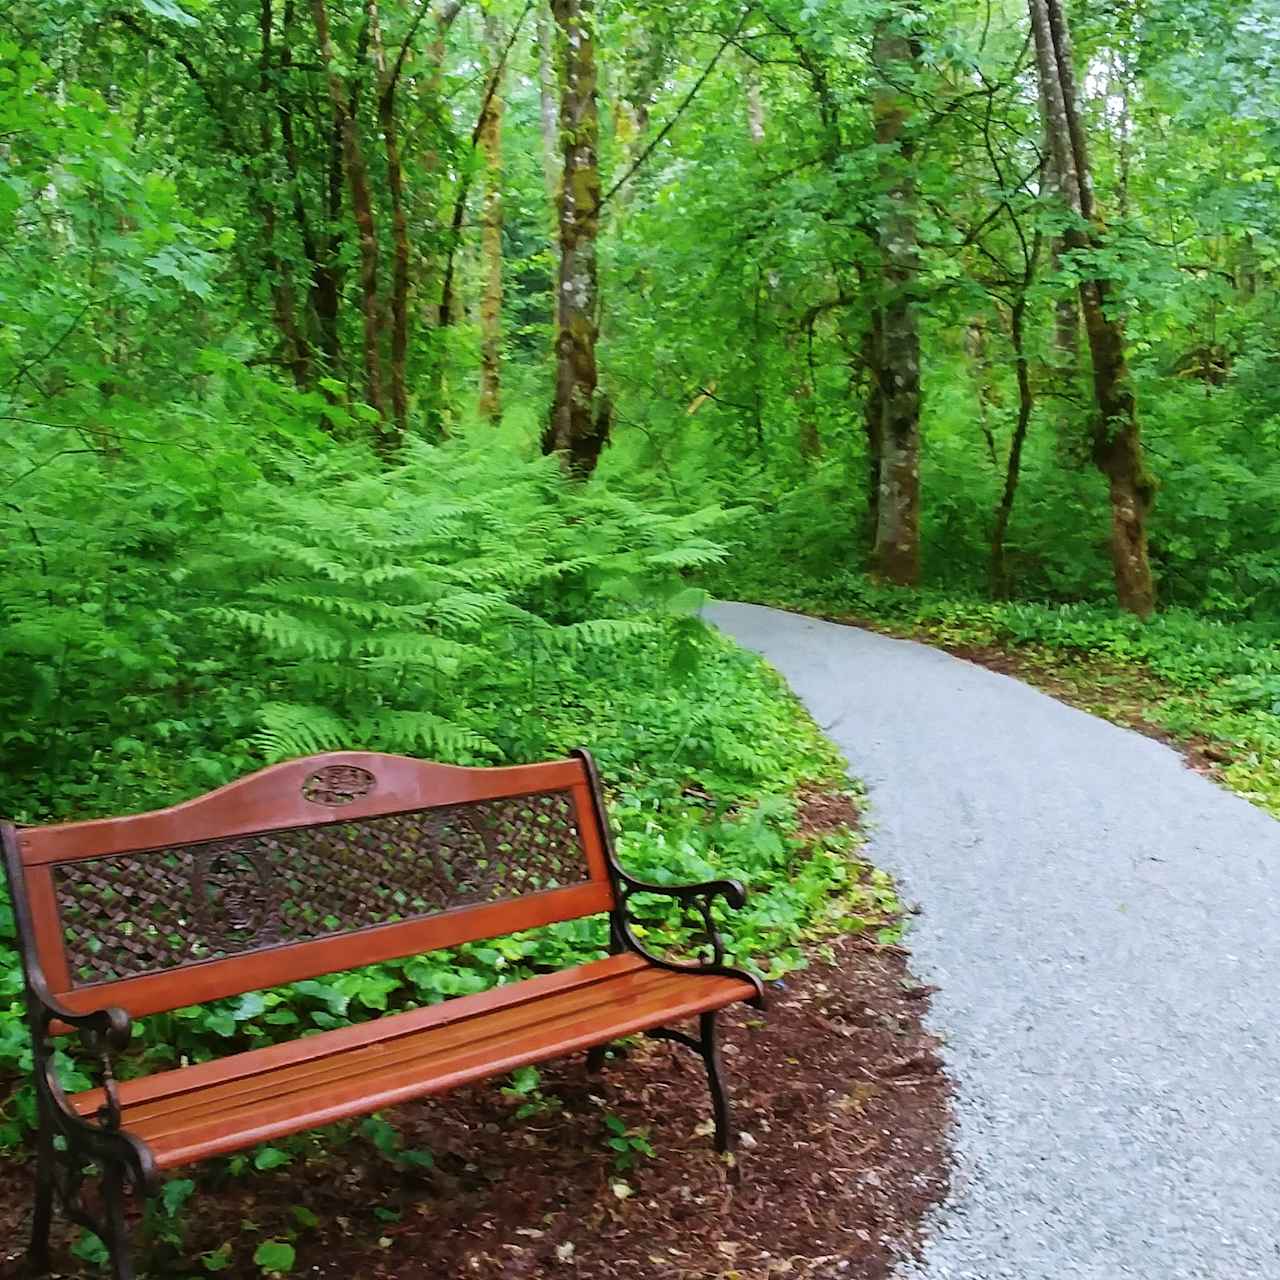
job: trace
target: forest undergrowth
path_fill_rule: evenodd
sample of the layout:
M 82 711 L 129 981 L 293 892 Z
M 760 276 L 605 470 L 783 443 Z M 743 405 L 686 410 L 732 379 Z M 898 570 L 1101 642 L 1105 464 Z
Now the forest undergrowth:
M 0 649 L 6 707 L 0 808 L 25 822 L 81 818 L 157 807 L 209 789 L 274 760 L 351 745 L 468 764 L 535 761 L 589 745 L 606 779 L 623 859 L 635 872 L 666 883 L 735 875 L 749 885 L 749 905 L 733 917 L 732 944 L 738 959 L 772 978 L 804 963 L 803 942 L 837 929 L 895 938 L 893 887 L 859 858 L 859 837 L 846 827 L 806 836 L 796 818 L 802 791 L 850 789 L 839 756 L 773 671 L 705 626 L 695 615 L 705 595 L 684 574 L 722 558 L 725 512 L 645 509 L 601 487 L 582 492 L 564 479 L 556 462 L 459 440 L 439 449 L 423 445 L 388 472 L 367 449 L 332 446 L 304 463 L 298 454 L 269 449 L 247 466 L 242 455 L 145 453 L 53 483 L 4 518 L 22 570 L 7 579 Z M 589 919 L 158 1016 L 139 1025 L 124 1075 L 207 1058 L 471 991 L 604 954 L 604 920 Z M 30 1066 L 12 914 L 0 900 L 0 1079 L 9 1082 L 0 1114 L 0 1149 L 18 1147 L 34 1117 L 23 1077 Z M 652 943 L 676 946 L 684 935 L 667 902 L 637 898 Z M 91 1083 L 67 1057 L 60 1064 L 69 1088 Z

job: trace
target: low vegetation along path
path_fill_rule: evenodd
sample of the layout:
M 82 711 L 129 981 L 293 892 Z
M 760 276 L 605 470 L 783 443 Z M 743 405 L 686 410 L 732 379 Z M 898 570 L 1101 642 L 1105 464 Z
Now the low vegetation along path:
M 1193 772 L 1168 747 L 1070 708 L 1018 682 L 918 644 L 755 606 L 723 603 L 707 610 L 710 620 L 779 668 L 871 789 L 875 861 L 899 877 L 906 900 L 921 906 L 910 937 L 917 977 L 940 987 L 931 1012 L 957 1092 L 957 1169 L 951 1201 L 931 1224 L 924 1262 L 907 1273 L 922 1280 L 1123 1280 L 1242 1280 L 1280 1274 L 1280 823 Z

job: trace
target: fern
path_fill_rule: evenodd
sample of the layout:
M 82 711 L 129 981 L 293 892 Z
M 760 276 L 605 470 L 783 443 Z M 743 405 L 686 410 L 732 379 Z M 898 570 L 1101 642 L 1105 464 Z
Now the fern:
M 259 726 L 252 736 L 253 744 L 268 762 L 355 745 L 350 736 L 350 728 L 336 716 L 317 706 L 272 702 L 261 707 L 258 712 Z
M 264 762 L 336 747 L 372 746 L 460 761 L 536 758 L 594 734 L 556 730 L 555 710 L 585 680 L 617 681 L 617 671 L 686 669 L 699 646 L 666 627 L 670 614 L 687 615 L 701 600 L 682 575 L 722 554 L 709 535 L 722 521 L 715 510 L 672 513 L 600 487 L 567 487 L 555 463 L 457 442 L 441 449 L 410 443 L 404 465 L 388 471 L 367 451 L 328 445 L 311 453 L 263 452 L 260 474 L 246 474 L 241 460 L 223 474 L 216 448 L 188 462 L 154 450 L 129 454 L 106 466 L 51 460 L 40 496 L 18 512 L 0 507 L 0 525 L 12 553 L 0 585 L 0 711 L 0 806 L 23 818 L 138 808 L 188 795 Z

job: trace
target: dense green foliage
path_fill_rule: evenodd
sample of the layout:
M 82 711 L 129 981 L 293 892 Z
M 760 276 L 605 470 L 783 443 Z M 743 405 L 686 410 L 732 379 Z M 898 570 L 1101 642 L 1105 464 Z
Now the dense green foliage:
M 471 763 L 528 760 L 591 745 L 612 788 L 625 859 L 657 879 L 738 873 L 756 890 L 736 935 L 743 958 L 773 972 L 799 962 L 802 939 L 832 919 L 879 924 L 892 897 L 842 838 L 801 839 L 794 816 L 797 785 L 839 771 L 820 735 L 769 672 L 696 621 L 703 588 L 881 620 L 942 637 L 1111 660 L 1158 681 L 1161 724 L 1233 744 L 1232 784 L 1280 808 L 1280 308 L 1280 11 L 1275 0 L 1140 0 L 1120 6 L 1071 5 L 1084 120 L 1102 215 L 1088 242 L 1051 183 L 1023 0 L 580 2 L 599 65 L 571 86 L 542 0 L 424 5 L 421 0 L 15 0 L 0 11 L 0 596 L 0 814 L 31 823 L 173 802 L 287 756 L 348 744 Z M 577 925 L 151 1020 L 130 1069 L 210 1054 L 472 989 L 600 948 L 598 928 Z M 575 191 L 600 189 L 598 360 L 611 441 L 593 478 L 570 482 L 540 448 L 553 381 L 558 156 L 580 140 L 552 119 L 566 89 L 599 97 L 599 167 Z M 1098 414 L 1076 298 L 1097 279 L 1109 282 L 1157 498 L 1148 526 L 1163 615 L 1148 626 L 1112 613 L 1107 527 L 1115 502 L 1097 468 Z M 919 331 L 923 590 L 896 594 L 866 577 L 881 480 L 876 402 L 888 365 L 875 328 L 895 304 Z M 0 1074 L 26 1064 L 11 919 L 0 905 Z M 904 281 L 893 276 L 894 232 L 908 203 L 913 242 Z M 476 412 L 481 363 L 502 384 L 503 415 Z M 0 1118 L 0 1146 L 16 1142 L 30 1114 L 16 1092 Z M 887 65 L 875 52 L 888 33 L 910 56 Z M 676 924 L 653 907 L 657 940 L 674 941 Z M 993 545 L 1003 503 L 1009 530 L 999 557 Z
M 1151 520 L 1152 557 L 1164 601 L 1224 617 L 1267 617 L 1280 606 L 1280 322 L 1274 294 L 1280 259 L 1279 17 L 1273 0 L 1143 1 L 1118 12 L 1075 14 L 1085 122 L 1108 239 L 1094 253 L 1060 253 L 1064 213 L 1045 186 L 1036 86 L 1021 3 L 884 5 L 879 0 L 749 8 L 705 0 L 681 23 L 658 4 L 600 4 L 602 381 L 615 407 L 606 471 L 642 495 L 657 491 L 690 507 L 747 500 L 774 514 L 769 549 L 819 569 L 864 567 L 868 540 L 868 325 L 883 301 L 879 235 L 892 183 L 867 104 L 882 76 L 870 52 L 876 26 L 896 13 L 920 55 L 905 75 L 920 268 L 912 287 L 923 352 L 921 507 L 926 581 L 969 593 L 989 586 L 994 515 L 1010 479 L 1012 508 L 1000 593 L 1102 603 L 1109 591 L 1106 488 L 1089 459 L 1089 352 L 1055 320 L 1079 280 L 1104 271 L 1115 286 L 1157 500 Z M 362 389 L 362 243 L 336 151 L 315 34 L 300 5 L 165 3 L 136 6 L 17 4 L 0 25 L 0 134 L 9 139 L 0 189 L 0 374 L 15 477 L 60 451 L 166 439 L 171 423 L 278 433 L 280 387 L 243 389 L 245 366 L 273 370 L 309 397 L 308 431 L 386 439 Z M 540 140 L 536 9 L 499 0 L 444 20 L 404 0 L 384 0 L 376 33 L 366 4 L 329 4 L 339 70 L 349 84 L 372 195 L 380 324 L 398 303 L 390 278 L 401 214 L 410 244 L 406 369 L 409 431 L 430 438 L 472 416 L 480 345 L 479 163 L 471 136 L 491 83 L 476 70 L 498 64 L 503 114 L 503 376 L 509 414 L 536 438 L 549 395 L 554 165 Z M 400 71 L 396 104 L 403 191 L 397 198 L 376 105 L 376 43 Z M 1022 301 L 1031 403 L 1020 469 L 1009 468 L 1019 402 L 1010 319 Z
M 824 917 L 848 915 L 859 902 L 877 920 L 890 900 L 882 884 L 858 885 L 848 845 L 796 839 L 792 792 L 798 781 L 836 776 L 839 761 L 763 665 L 715 637 L 690 613 L 703 597 L 680 573 L 721 558 L 723 549 L 707 536 L 727 517 L 715 510 L 674 515 L 603 491 L 571 489 L 553 460 L 528 460 L 489 441 L 414 448 L 393 471 L 356 446 L 316 445 L 312 457 L 268 448 L 252 463 L 241 452 L 140 451 L 93 470 L 70 458 L 51 461 L 45 485 L 7 531 L 22 568 L 6 581 L 5 664 L 5 809 L 26 821 L 150 808 L 212 787 L 263 763 L 349 743 L 470 764 L 547 758 L 589 742 L 616 792 L 622 852 L 633 867 L 662 881 L 737 874 L 756 890 L 733 935 L 743 958 L 778 973 L 801 960 L 795 944 Z M 437 1000 L 603 948 L 602 922 L 588 920 L 520 938 L 400 963 L 154 1019 L 139 1033 L 132 1069 L 208 1054 L 409 1003 Z M 3 950 L 0 1069 L 27 1061 L 16 954 Z M 659 942 L 677 940 L 676 921 L 655 901 L 650 926 Z M 15 1138 L 27 1104 L 19 1101 L 0 1137 Z
M 1147 0 L 1118 9 L 1077 6 L 1077 59 L 1087 71 L 1085 109 L 1099 195 L 1112 235 L 1105 264 L 1049 260 L 1061 213 L 1036 185 L 1039 126 L 1033 79 L 1025 73 L 1025 6 L 912 5 L 925 55 L 913 89 L 923 111 L 912 169 L 921 192 L 922 275 L 916 286 L 924 351 L 921 475 L 925 581 L 965 594 L 987 590 L 992 522 L 1005 480 L 1018 402 L 1009 310 L 1022 293 L 1023 249 L 1041 240 L 1037 272 L 1026 288 L 1032 412 L 1009 535 L 1007 591 L 1029 598 L 1105 602 L 1109 594 L 1106 490 L 1087 456 L 1088 351 L 1058 348 L 1054 304 L 1070 298 L 1073 277 L 1104 265 L 1120 282 L 1133 378 L 1158 495 L 1151 523 L 1152 553 L 1163 600 L 1225 617 L 1274 617 L 1280 606 L 1280 325 L 1275 286 L 1280 260 L 1279 12 L 1272 1 L 1186 5 Z M 770 7 L 733 70 L 705 88 L 678 128 L 678 158 L 640 182 L 616 235 L 607 355 L 634 429 L 621 434 L 609 468 L 647 475 L 662 491 L 751 499 L 771 514 L 754 550 L 819 574 L 866 564 L 866 360 L 862 343 L 875 294 L 876 236 L 885 196 L 864 100 L 874 83 L 866 36 L 881 5 L 812 5 L 787 15 Z M 764 95 L 764 137 L 753 141 L 746 116 L 752 79 Z M 670 56 L 692 73 L 697 59 L 676 40 Z

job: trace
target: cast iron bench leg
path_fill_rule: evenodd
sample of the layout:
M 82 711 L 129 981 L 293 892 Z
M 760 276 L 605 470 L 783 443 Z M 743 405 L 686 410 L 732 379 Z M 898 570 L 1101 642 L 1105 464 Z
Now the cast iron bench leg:
M 700 1015 L 701 1052 L 705 1062 L 712 1099 L 716 1130 L 716 1149 L 723 1153 L 733 1149 L 736 1139 L 727 1095 L 723 1084 L 719 1049 L 717 1015 L 714 1011 Z
M 681 1044 L 699 1053 L 703 1058 L 707 1073 L 713 1108 L 716 1150 L 722 1153 L 734 1150 L 735 1136 L 728 1098 L 723 1084 L 719 1051 L 717 1015 L 714 1011 L 701 1014 L 699 1020 L 699 1036 L 695 1038 L 679 1031 L 663 1028 L 646 1033 L 652 1038 L 668 1040 Z
M 52 1135 L 42 1121 L 37 1137 L 36 1190 L 28 1258 L 30 1271 L 35 1276 L 46 1276 L 52 1269 L 49 1241 L 54 1195 L 54 1153 Z
M 104 1206 L 106 1219 L 104 1224 L 110 1237 L 105 1241 L 111 1257 L 114 1280 L 135 1280 L 127 1229 L 123 1211 L 126 1171 L 122 1165 L 113 1163 L 104 1169 L 103 1188 Z
M 102 1167 L 102 1218 L 92 1215 L 89 1220 L 108 1251 L 114 1280 L 136 1280 L 124 1211 L 125 1188 L 128 1175 L 126 1167 L 119 1162 L 107 1162 Z M 56 1169 L 57 1154 L 50 1131 L 42 1126 L 38 1139 L 35 1200 L 28 1260 L 29 1274 L 38 1277 L 47 1275 L 53 1270 L 49 1242 L 52 1214 L 59 1191 Z M 77 1187 L 74 1193 L 80 1213 L 86 1212 Z M 84 1221 L 69 1210 L 74 1221 Z

